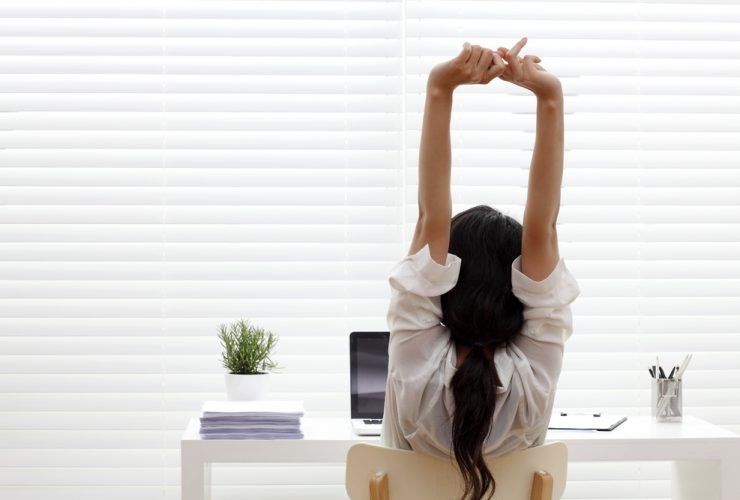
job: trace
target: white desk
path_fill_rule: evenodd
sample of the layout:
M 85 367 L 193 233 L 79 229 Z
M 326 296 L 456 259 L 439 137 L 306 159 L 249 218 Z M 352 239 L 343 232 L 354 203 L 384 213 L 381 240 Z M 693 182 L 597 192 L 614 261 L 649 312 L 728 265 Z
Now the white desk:
M 569 448 L 569 461 L 636 461 L 643 460 L 672 461 L 672 499 L 677 500 L 740 500 L 740 482 L 736 476 L 740 473 L 740 436 L 695 417 L 685 415 L 681 423 L 658 423 L 651 416 L 629 416 L 628 420 L 612 431 L 591 431 L 549 430 L 546 441 L 564 441 Z M 378 437 L 360 437 L 352 433 L 349 419 L 323 418 L 302 418 L 303 440 L 204 440 L 199 438 L 199 419 L 191 419 L 181 441 L 182 500 L 202 500 L 210 498 L 210 463 L 282 462 L 301 463 L 344 463 L 349 446 L 358 442 L 378 443 Z

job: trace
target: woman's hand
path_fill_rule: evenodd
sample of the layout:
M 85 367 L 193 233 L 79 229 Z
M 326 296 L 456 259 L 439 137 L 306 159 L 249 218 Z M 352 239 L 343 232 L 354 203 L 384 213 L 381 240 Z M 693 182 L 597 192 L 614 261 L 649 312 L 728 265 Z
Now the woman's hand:
M 502 75 L 506 68 L 501 56 L 496 51 L 476 45 L 471 45 L 466 42 L 461 52 L 454 58 L 439 64 L 430 71 L 428 82 L 428 87 L 452 92 L 458 85 L 469 84 L 487 84 L 496 77 Z
M 527 38 L 523 36 L 510 50 L 500 46 L 497 51 L 507 62 L 506 68 L 500 78 L 532 91 L 539 98 L 551 98 L 562 97 L 562 88 L 559 79 L 554 75 L 548 72 L 540 65 L 541 59 L 535 55 L 526 55 L 522 58 L 518 56 L 520 50 L 527 43 Z

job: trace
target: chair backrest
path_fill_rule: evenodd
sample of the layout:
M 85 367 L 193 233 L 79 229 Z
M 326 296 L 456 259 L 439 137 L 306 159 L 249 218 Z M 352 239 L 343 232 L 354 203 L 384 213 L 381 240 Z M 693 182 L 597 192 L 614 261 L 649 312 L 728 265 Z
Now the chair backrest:
M 350 500 L 455 500 L 461 497 L 463 490 L 463 481 L 455 461 L 441 459 L 413 451 L 389 448 L 367 443 L 359 443 L 352 446 L 347 453 L 345 485 Z M 562 442 L 551 442 L 543 445 L 515 451 L 486 461 L 496 482 L 493 500 L 560 500 L 566 485 L 568 454 L 567 446 Z

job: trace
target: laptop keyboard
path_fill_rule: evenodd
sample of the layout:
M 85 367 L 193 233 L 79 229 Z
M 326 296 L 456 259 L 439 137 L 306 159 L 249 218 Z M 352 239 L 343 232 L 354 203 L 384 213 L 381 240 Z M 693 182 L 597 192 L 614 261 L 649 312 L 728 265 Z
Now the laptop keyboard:
M 380 424 L 382 423 L 382 419 L 363 419 L 363 422 L 366 424 Z

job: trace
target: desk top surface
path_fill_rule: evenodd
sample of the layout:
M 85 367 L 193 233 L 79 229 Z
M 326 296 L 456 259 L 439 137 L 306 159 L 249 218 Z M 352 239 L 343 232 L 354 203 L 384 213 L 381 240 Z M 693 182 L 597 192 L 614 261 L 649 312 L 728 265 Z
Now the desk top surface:
M 740 441 L 740 435 L 696 417 L 684 415 L 682 422 L 657 422 L 653 416 L 628 416 L 627 420 L 611 431 L 579 430 L 548 430 L 546 441 L 566 441 L 570 442 L 586 440 L 617 440 L 642 441 L 714 439 Z M 359 436 L 353 433 L 350 418 L 335 418 L 305 417 L 301 420 L 301 428 L 304 434 L 303 441 L 379 442 L 379 436 Z M 199 418 L 192 418 L 189 423 L 182 437 L 182 441 L 222 442 L 227 441 L 246 441 L 244 440 L 202 440 L 199 435 Z

